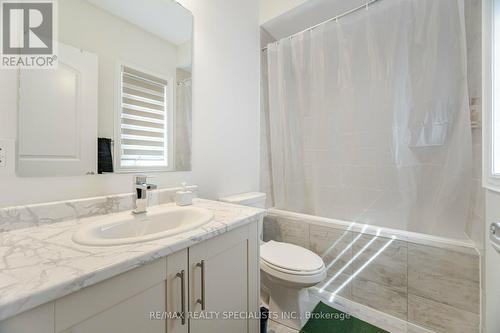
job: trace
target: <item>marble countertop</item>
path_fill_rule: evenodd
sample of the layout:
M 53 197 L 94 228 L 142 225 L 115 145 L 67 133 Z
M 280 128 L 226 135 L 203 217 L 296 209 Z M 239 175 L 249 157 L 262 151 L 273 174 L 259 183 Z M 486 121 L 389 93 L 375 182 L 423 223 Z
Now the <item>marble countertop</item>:
M 195 199 L 194 206 L 206 208 L 214 213 L 214 219 L 206 225 L 183 234 L 142 243 L 103 247 L 91 247 L 77 244 L 72 241 L 72 235 L 82 224 L 95 222 L 103 216 L 84 218 L 9 231 L 0 232 L 0 321 L 82 289 L 165 256 L 246 224 L 257 221 L 266 213 L 262 209 L 240 206 L 214 201 Z M 176 205 L 171 202 L 164 205 Z

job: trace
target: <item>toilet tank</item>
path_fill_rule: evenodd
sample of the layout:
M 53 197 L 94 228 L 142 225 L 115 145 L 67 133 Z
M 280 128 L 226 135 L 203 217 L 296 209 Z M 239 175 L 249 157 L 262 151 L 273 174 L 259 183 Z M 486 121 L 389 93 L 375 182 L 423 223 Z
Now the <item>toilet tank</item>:
M 266 194 L 258 192 L 251 192 L 247 193 L 244 193 L 220 198 L 220 201 L 230 203 L 259 208 L 265 208 L 266 202 Z
M 226 197 L 220 198 L 220 201 L 229 203 L 236 204 L 258 208 L 266 208 L 266 194 L 258 192 L 250 192 L 248 193 L 239 194 Z M 259 221 L 258 230 L 259 236 L 261 245 L 263 241 L 263 218 Z

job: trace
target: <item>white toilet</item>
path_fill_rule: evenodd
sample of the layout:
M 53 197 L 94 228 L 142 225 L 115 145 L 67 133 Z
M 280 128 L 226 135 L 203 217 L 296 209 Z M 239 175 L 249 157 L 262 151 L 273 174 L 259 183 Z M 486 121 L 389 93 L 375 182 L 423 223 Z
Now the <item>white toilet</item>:
M 302 247 L 287 243 L 272 241 L 265 243 L 262 240 L 263 221 L 259 225 L 259 232 L 261 241 L 260 254 L 261 289 L 267 297 L 264 301 L 269 303 L 272 319 L 282 324 L 295 329 L 300 330 L 307 320 L 299 315 L 312 310 L 307 289 L 326 279 L 326 270 L 323 261 L 318 255 L 309 250 Z M 253 192 L 226 197 L 219 200 L 225 202 L 261 208 L 265 208 L 266 194 Z

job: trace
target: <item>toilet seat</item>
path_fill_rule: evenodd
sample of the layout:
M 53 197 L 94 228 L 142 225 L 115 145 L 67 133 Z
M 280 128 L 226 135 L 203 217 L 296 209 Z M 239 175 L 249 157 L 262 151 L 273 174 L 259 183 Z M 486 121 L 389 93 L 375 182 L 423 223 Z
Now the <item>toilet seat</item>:
M 321 273 L 324 268 L 322 267 L 317 270 L 313 271 L 299 271 L 286 269 L 272 264 L 261 258 L 261 264 L 265 265 L 271 269 L 285 274 L 301 276 L 310 276 L 315 275 L 319 273 Z
M 260 257 L 265 263 L 275 269 L 289 274 L 306 275 L 313 275 L 324 268 L 323 260 L 316 254 L 309 250 L 299 246 L 287 243 L 273 241 L 269 241 L 260 247 L 261 252 Z
M 297 287 L 305 285 L 312 286 L 323 280 L 326 276 L 325 267 L 323 261 L 318 255 L 307 249 L 292 244 L 271 241 L 261 246 L 260 266 L 263 271 L 271 276 L 292 284 L 297 284 Z

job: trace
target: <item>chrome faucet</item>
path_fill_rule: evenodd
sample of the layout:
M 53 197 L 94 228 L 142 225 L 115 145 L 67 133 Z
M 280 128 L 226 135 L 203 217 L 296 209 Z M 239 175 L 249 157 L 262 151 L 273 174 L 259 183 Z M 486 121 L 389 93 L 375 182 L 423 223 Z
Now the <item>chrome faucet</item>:
M 135 203 L 136 208 L 132 212 L 136 214 L 146 213 L 148 204 L 148 191 L 151 190 L 157 189 L 156 185 L 147 183 L 147 175 L 135 175 L 134 178 L 135 193 L 136 197 Z

